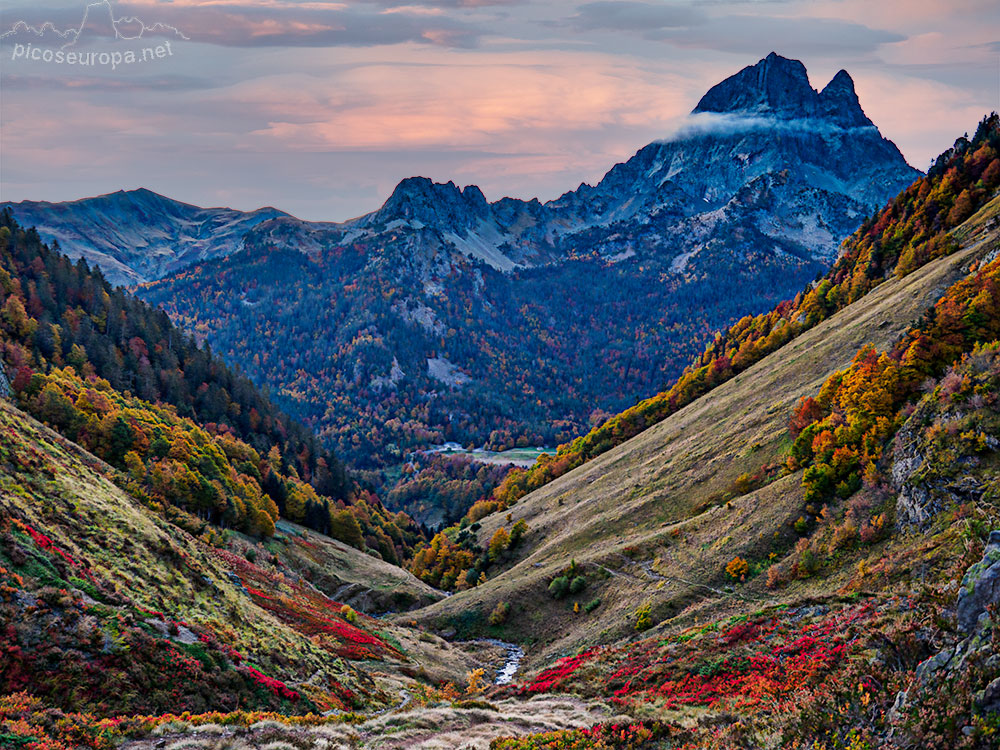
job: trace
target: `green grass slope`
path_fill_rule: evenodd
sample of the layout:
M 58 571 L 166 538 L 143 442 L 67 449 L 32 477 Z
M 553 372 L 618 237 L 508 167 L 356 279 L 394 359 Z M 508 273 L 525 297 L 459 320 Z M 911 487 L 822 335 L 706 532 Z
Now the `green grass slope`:
M 530 644 L 528 664 L 535 666 L 594 643 L 607 643 L 633 636 L 639 606 L 649 603 L 655 623 L 683 614 L 682 621 L 745 610 L 748 604 L 829 593 L 837 588 L 826 581 L 821 590 L 811 591 L 808 582 L 794 585 L 776 596 L 759 581 L 736 592 L 726 591 L 725 565 L 736 556 L 765 560 L 771 552 L 784 555 L 795 542 L 793 523 L 803 512 L 802 472 L 793 473 L 746 494 L 736 490 L 741 475 L 752 474 L 771 462 L 783 462 L 790 445 L 789 418 L 801 397 L 815 395 L 830 374 L 847 366 L 865 343 L 885 350 L 953 283 L 968 274 L 971 265 L 997 248 L 997 219 L 1000 203 L 996 198 L 953 234 L 961 246 L 957 252 L 930 262 L 902 278 L 894 278 L 725 383 L 634 438 L 526 496 L 506 514 L 497 513 L 482 520 L 478 539 L 485 546 L 498 528 L 525 518 L 530 529 L 518 548 L 515 565 L 495 578 L 420 611 L 422 621 L 464 632 L 489 632 Z M 569 572 L 573 562 L 586 587 L 555 600 L 549 591 L 550 581 Z M 488 615 L 503 601 L 512 607 L 504 625 L 488 625 Z
M 0 694 L 26 690 L 52 707 L 101 715 L 247 709 L 274 710 L 289 714 L 366 709 L 398 703 L 400 686 L 444 680 L 464 681 L 467 670 L 486 665 L 437 639 L 348 610 L 320 590 L 346 586 L 373 591 L 395 589 L 407 602 L 433 599 L 434 592 L 401 570 L 346 546 L 290 525 L 262 543 L 231 531 L 194 537 L 119 488 L 122 478 L 115 470 L 0 399 L 0 669 Z
M 248 544 L 258 544 L 269 553 L 277 555 L 283 563 L 328 596 L 369 615 L 404 611 L 427 605 L 443 598 L 443 594 L 402 569 L 330 537 L 283 519 L 277 522 L 274 540 L 260 544 L 257 540 L 245 539 Z

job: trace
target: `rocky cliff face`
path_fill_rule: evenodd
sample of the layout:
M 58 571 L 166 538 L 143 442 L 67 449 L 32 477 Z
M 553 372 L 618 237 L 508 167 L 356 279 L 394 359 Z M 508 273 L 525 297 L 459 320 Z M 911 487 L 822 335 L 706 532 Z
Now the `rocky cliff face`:
M 981 560 L 968 568 L 962 578 L 954 610 L 958 628 L 947 640 L 947 645 L 919 664 L 910 685 L 898 694 L 889 716 L 891 724 L 902 725 L 906 714 L 918 710 L 925 697 L 939 691 L 950 692 L 957 681 L 968 680 L 973 684 L 973 709 L 980 714 L 994 714 L 1000 711 L 1000 657 L 996 649 L 994 632 L 999 625 L 995 619 L 1000 600 L 1000 530 L 993 530 L 990 535 Z M 964 732 L 971 736 L 971 726 Z
M 985 484 L 974 476 L 971 471 L 981 465 L 982 459 L 976 455 L 955 456 L 957 472 L 943 472 L 936 466 L 928 433 L 928 426 L 936 422 L 944 424 L 961 424 L 971 415 L 967 412 L 957 411 L 936 413 L 933 402 L 923 404 L 895 438 L 891 471 L 891 486 L 896 495 L 896 522 L 902 528 L 926 528 L 939 513 L 954 505 L 979 500 L 986 489 Z M 985 434 L 984 439 L 989 449 L 996 450 L 1000 445 L 996 437 Z
M 10 383 L 6 375 L 2 361 L 0 361 L 0 398 L 8 398 L 10 395 Z
M 902 529 L 926 530 L 940 513 L 963 504 L 975 506 L 981 503 L 997 480 L 996 471 L 990 467 L 1000 446 L 997 429 L 1000 424 L 1000 411 L 994 398 L 990 398 L 991 380 L 1000 370 L 1000 358 L 985 350 L 976 354 L 947 374 L 932 392 L 925 395 L 895 437 L 890 467 L 890 487 L 896 498 L 895 512 L 897 525 Z M 957 383 L 964 383 L 972 384 L 962 391 L 978 391 L 973 395 L 959 395 Z
M 822 91 L 818 92 L 811 87 L 805 66 L 799 61 L 786 59 L 773 52 L 756 64 L 746 68 L 710 89 L 697 105 L 694 112 L 731 113 L 765 115 L 784 120 L 819 120 L 840 128 L 874 127 L 861 108 L 851 77 L 845 70 L 840 70 Z

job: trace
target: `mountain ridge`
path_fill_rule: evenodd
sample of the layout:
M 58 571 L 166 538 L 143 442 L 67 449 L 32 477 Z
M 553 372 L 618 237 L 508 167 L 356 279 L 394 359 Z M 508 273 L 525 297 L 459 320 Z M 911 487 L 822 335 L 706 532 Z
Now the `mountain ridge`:
M 162 254 L 159 244 L 136 233 L 102 238 L 91 247 L 63 221 L 47 227 L 44 213 L 100 201 L 118 193 L 62 204 L 34 202 L 6 203 L 25 226 L 37 225 L 45 240 L 58 239 L 66 251 L 103 265 L 113 280 L 132 283 L 155 280 L 193 263 L 241 250 L 242 235 L 268 220 L 280 219 L 285 228 L 285 245 L 292 248 L 300 235 L 324 231 L 329 241 L 346 242 L 381 237 L 387 224 L 391 233 L 435 231 L 442 235 L 421 241 L 441 252 L 455 251 L 504 271 L 562 261 L 575 244 L 595 245 L 607 258 L 638 250 L 634 238 L 621 246 L 619 225 L 632 223 L 649 231 L 670 230 L 670 242 L 682 245 L 689 217 L 721 207 L 741 185 L 777 167 L 759 155 L 768 151 L 770 144 L 752 134 L 775 124 L 759 120 L 774 117 L 780 127 L 795 126 L 781 136 L 802 173 L 800 182 L 859 201 L 852 210 L 862 214 L 873 210 L 918 174 L 862 111 L 850 74 L 841 69 L 820 93 L 811 87 L 804 64 L 773 53 L 712 87 L 695 106 L 692 117 L 719 116 L 737 119 L 688 129 L 679 142 L 657 141 L 639 150 L 632 158 L 613 166 L 595 186 L 586 183 L 547 202 L 507 197 L 489 203 L 478 186 L 436 183 L 422 176 L 402 179 L 379 209 L 345 222 L 306 222 L 267 206 L 252 212 L 234 212 L 230 209 L 202 209 L 158 196 L 171 213 L 196 209 L 219 220 L 225 214 L 234 226 L 221 235 L 215 248 L 205 248 L 200 235 L 188 237 L 174 230 L 173 242 L 191 246 L 157 263 L 138 252 L 128 253 L 122 243 L 129 241 Z M 846 230 L 837 228 L 827 237 L 815 233 L 803 247 L 819 258 L 830 259 Z M 691 158 L 684 143 L 713 133 L 726 141 L 712 146 L 707 158 Z M 836 159 L 813 161 L 807 151 L 832 147 L 843 152 Z M 823 133 L 826 144 L 811 137 L 813 126 Z M 808 200 L 791 194 L 785 202 L 808 204 Z M 837 212 L 821 211 L 825 221 L 831 221 Z M 859 138 L 865 143 L 859 151 L 850 141 Z M 881 168 L 870 164 L 877 155 Z
M 728 153 L 711 158 L 693 184 L 682 179 L 685 169 L 693 170 L 667 141 L 656 141 L 639 150 L 632 158 L 613 166 L 595 186 L 586 183 L 545 203 L 508 197 L 489 203 L 475 184 L 460 188 L 452 182 L 434 183 L 425 177 L 404 178 L 379 210 L 341 224 L 345 228 L 369 228 L 381 222 L 406 222 L 420 214 L 420 228 L 448 228 L 457 236 L 451 240 L 458 249 L 501 270 L 559 261 L 580 234 L 605 226 L 608 234 L 640 214 L 655 213 L 660 222 L 651 222 L 643 215 L 637 223 L 654 231 L 665 217 L 680 221 L 702 212 L 720 208 L 738 187 L 774 168 L 765 162 L 731 177 L 724 186 L 712 185 L 711 177 Z M 772 54 L 716 85 L 698 102 L 691 115 L 724 115 L 737 118 L 721 124 L 717 131 L 744 132 L 745 168 L 752 163 L 752 154 L 766 151 L 766 145 L 750 134 L 774 123 L 739 119 L 747 116 L 776 118 L 778 130 L 792 124 L 786 138 L 809 135 L 814 127 L 828 139 L 852 132 L 865 140 L 866 160 L 848 150 L 832 162 L 803 160 L 807 173 L 799 180 L 839 195 L 859 197 L 858 214 L 874 210 L 889 196 L 884 189 L 868 189 L 871 183 L 887 179 L 899 190 L 920 173 L 909 168 L 896 146 L 882 137 L 861 108 L 850 74 L 841 69 L 820 93 L 811 88 L 803 63 Z M 818 257 L 830 258 L 840 238 L 836 232 L 819 247 L 807 247 Z M 866 164 L 876 156 L 900 172 L 893 178 L 875 172 Z M 444 224 L 427 203 L 434 201 L 451 208 Z M 706 128 L 696 129 L 680 142 L 706 135 Z M 605 254 L 615 256 L 629 248 L 607 248 Z M 355 240 L 360 235 L 348 230 L 342 241 Z M 675 242 L 687 226 L 674 231 Z M 476 250 L 486 243 L 493 252 Z M 832 169 L 830 180 L 822 173 Z
M 820 92 L 812 88 L 805 66 L 799 60 L 790 60 L 772 52 L 755 65 L 747 67 L 709 90 L 696 106 L 692 113 L 733 113 L 764 114 L 783 119 L 821 119 L 841 127 L 876 127 L 862 109 L 856 93 L 853 80 L 846 70 L 840 69 Z
M 133 285 L 177 271 L 194 263 L 234 252 L 241 246 L 243 235 L 254 226 L 267 220 L 291 215 L 269 206 L 246 212 L 224 207 L 204 208 L 172 199 L 144 188 L 123 190 L 68 202 L 28 201 L 0 204 L 0 208 L 9 208 L 24 226 L 35 226 L 46 243 L 57 242 L 61 251 L 73 258 L 84 258 L 89 264 L 98 266 L 112 283 Z
M 746 120 L 716 128 L 718 113 L 696 113 L 704 128 L 671 141 L 650 143 L 599 180 L 546 203 L 506 198 L 490 203 L 478 187 L 411 177 L 401 181 L 379 210 L 343 223 L 307 222 L 285 216 L 263 222 L 246 234 L 242 251 L 140 287 L 138 294 L 164 307 L 186 328 L 197 331 L 258 382 L 267 382 L 283 403 L 361 465 L 376 470 L 404 462 L 409 451 L 448 441 L 500 449 L 517 445 L 557 445 L 586 430 L 599 411 L 618 411 L 673 379 L 715 330 L 746 310 L 760 312 L 799 291 L 832 263 L 841 240 L 918 174 L 874 128 L 845 128 L 828 121 L 817 103 L 821 94 L 809 88 L 814 116 L 807 128 L 798 120 Z M 845 76 L 834 76 L 824 101 L 850 100 L 853 88 Z M 431 373 L 441 359 L 461 375 L 443 382 Z M 775 58 L 757 65 L 801 69 L 801 63 Z

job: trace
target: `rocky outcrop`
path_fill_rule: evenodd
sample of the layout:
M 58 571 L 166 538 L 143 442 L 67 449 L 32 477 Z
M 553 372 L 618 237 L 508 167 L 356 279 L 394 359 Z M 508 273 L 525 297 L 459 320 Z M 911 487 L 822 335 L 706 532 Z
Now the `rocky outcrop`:
M 819 96 L 820 104 L 820 112 L 827 118 L 843 127 L 875 127 L 872 122 L 863 111 L 856 93 L 853 80 L 845 70 L 840 70 L 822 91 Z
M 417 222 L 462 233 L 476 226 L 479 222 L 490 218 L 490 207 L 480 189 L 474 184 L 461 189 L 452 182 L 436 183 L 425 177 L 411 177 L 400 182 L 382 208 L 367 217 L 364 223 L 370 225 L 387 224 L 393 222 Z
M 805 66 L 799 61 L 785 58 L 773 52 L 756 64 L 746 68 L 710 89 L 695 108 L 694 113 L 732 113 L 765 115 L 786 120 L 804 120 L 818 118 L 840 127 L 873 127 L 871 120 L 864 114 L 855 91 L 853 80 L 845 70 L 840 70 L 821 92 L 817 92 L 810 84 Z
M 955 477 L 928 477 L 927 458 L 923 449 L 924 431 L 923 425 L 930 409 L 922 404 L 897 435 L 894 443 L 891 472 L 891 487 L 896 496 L 896 523 L 899 528 L 926 529 L 936 515 L 953 505 L 977 500 L 982 497 L 985 487 L 982 482 L 969 473 L 963 473 Z M 962 414 L 951 413 L 937 416 L 938 420 L 946 422 L 961 419 Z M 970 470 L 980 461 L 972 455 L 961 459 Z M 993 436 L 987 436 L 995 450 L 998 442 Z
M 1000 603 L 1000 531 L 995 530 L 991 534 L 981 561 L 970 567 L 963 578 L 957 604 L 958 626 L 963 633 L 973 634 L 990 626 L 987 608 Z M 983 622 L 984 615 L 988 620 Z
M 0 398 L 10 398 L 10 383 L 6 375 L 2 359 L 0 362 Z
M 1000 654 L 995 650 L 993 631 L 1000 624 L 992 620 L 990 610 L 1000 605 L 1000 530 L 993 530 L 990 536 L 981 560 L 970 567 L 963 577 L 956 605 L 957 615 L 957 636 L 950 645 L 926 659 L 917 666 L 913 681 L 907 690 L 899 692 L 889 717 L 892 724 L 898 725 L 903 723 L 905 715 L 920 705 L 920 696 L 936 690 L 946 689 L 957 677 L 967 675 L 970 671 L 978 677 L 979 686 L 973 695 L 970 710 L 981 714 L 1000 712 Z
M 754 65 L 746 67 L 736 74 L 714 86 L 704 95 L 693 112 L 733 113 L 738 112 L 755 112 L 766 113 L 789 119 L 815 116 L 818 109 L 818 94 L 810 85 L 806 68 L 800 61 L 788 59 L 773 52 Z

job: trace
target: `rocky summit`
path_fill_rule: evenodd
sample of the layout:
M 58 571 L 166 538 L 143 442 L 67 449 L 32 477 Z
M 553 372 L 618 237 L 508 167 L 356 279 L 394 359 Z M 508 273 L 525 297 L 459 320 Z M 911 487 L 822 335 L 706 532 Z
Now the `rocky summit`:
M 764 246 L 769 254 L 786 254 L 828 262 L 834 258 L 840 241 L 853 230 L 860 217 L 876 209 L 919 174 L 863 112 L 849 73 L 840 70 L 822 91 L 813 90 L 803 63 L 772 54 L 711 88 L 695 107 L 687 124 L 674 137 L 649 144 L 624 163 L 614 166 L 596 186 L 585 184 L 546 203 L 505 198 L 490 205 L 476 185 L 461 189 L 452 183 L 436 184 L 425 178 L 404 179 L 379 211 L 331 228 L 330 243 L 403 234 L 420 238 L 415 243 L 436 254 L 458 252 L 504 271 L 556 262 L 582 252 L 595 252 L 608 259 L 619 260 L 637 255 L 669 260 L 674 273 L 711 265 L 714 246 L 743 258 Z
M 787 59 L 773 52 L 756 64 L 746 68 L 710 89 L 695 108 L 694 112 L 735 113 L 755 113 L 785 120 L 806 119 L 819 119 L 843 128 L 875 127 L 862 109 L 854 88 L 854 81 L 845 70 L 840 70 L 822 91 L 818 92 L 811 87 L 805 66 L 799 61 Z

